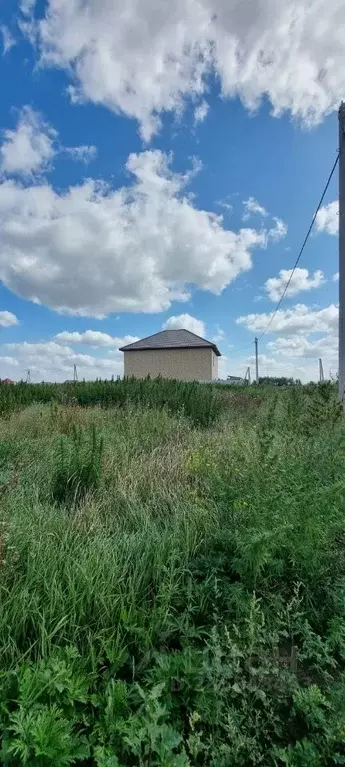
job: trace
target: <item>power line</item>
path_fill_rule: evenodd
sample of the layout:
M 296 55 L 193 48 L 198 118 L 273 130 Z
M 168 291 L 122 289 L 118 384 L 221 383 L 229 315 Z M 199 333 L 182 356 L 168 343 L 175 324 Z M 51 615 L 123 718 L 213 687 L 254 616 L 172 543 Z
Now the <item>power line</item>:
M 243 346 L 238 348 L 231 349 L 231 352 L 237 352 L 242 351 L 254 345 L 254 340 L 251 340 L 250 342 Z
M 339 158 L 339 149 L 337 155 L 321 197 L 300 250 L 288 280 L 285 286 L 282 294 L 272 315 L 266 327 L 258 337 L 258 341 L 264 336 L 271 325 L 279 309 L 286 294 L 294 274 L 304 250 L 312 230 L 318 213 L 320 209 L 337 165 Z M 254 339 L 244 346 L 231 350 L 234 352 L 238 352 L 248 348 L 254 344 L 255 340 Z
M 339 149 L 336 158 L 319 202 L 300 250 L 290 275 L 283 292 L 271 317 L 266 327 L 258 337 L 258 341 L 264 336 L 271 325 L 279 309 L 286 294 L 292 279 L 310 235 L 318 213 L 320 209 L 329 186 L 331 180 L 339 159 Z
M 312 219 L 306 235 L 288 280 L 284 288 L 283 292 L 271 317 L 267 325 L 260 335 L 257 338 L 258 341 L 265 335 L 272 323 L 284 299 L 294 274 L 302 255 L 312 230 L 318 213 L 320 209 L 326 194 L 339 159 L 339 151 L 338 149 L 336 158 L 328 178 L 317 207 Z M 255 338 L 245 345 L 238 348 L 232 349 L 232 352 L 239 352 L 251 347 L 255 342 Z

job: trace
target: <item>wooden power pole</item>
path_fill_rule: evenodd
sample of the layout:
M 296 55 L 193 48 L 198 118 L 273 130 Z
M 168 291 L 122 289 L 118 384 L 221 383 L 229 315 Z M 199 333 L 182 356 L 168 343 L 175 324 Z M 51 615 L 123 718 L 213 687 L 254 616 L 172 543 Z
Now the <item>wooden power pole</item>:
M 339 109 L 339 210 L 339 374 L 339 398 L 344 401 L 345 394 L 345 103 L 342 102 Z
M 255 358 L 256 380 L 256 384 L 259 384 L 259 371 L 258 352 L 258 339 L 256 336 L 255 341 Z M 344 278 L 345 280 L 345 275 Z

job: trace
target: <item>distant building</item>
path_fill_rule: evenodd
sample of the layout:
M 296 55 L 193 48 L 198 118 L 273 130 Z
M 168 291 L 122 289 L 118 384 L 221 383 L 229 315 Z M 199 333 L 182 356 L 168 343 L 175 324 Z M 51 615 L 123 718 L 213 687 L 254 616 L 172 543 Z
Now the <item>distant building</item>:
M 4 378 L 6 379 L 1 379 L 1 383 L 9 384 L 13 384 L 17 383 L 13 380 L 9 378 Z
M 129 377 L 144 378 L 148 376 L 155 378 L 159 376 L 166 378 L 190 381 L 194 380 L 205 381 L 213 380 L 218 378 L 218 359 L 220 352 L 215 344 L 185 329 L 178 330 L 165 330 L 148 337 L 122 347 L 120 351 L 124 352 L 124 376 Z
M 239 384 L 243 384 L 244 383 L 244 379 L 241 377 L 228 375 L 227 378 L 227 383 Z

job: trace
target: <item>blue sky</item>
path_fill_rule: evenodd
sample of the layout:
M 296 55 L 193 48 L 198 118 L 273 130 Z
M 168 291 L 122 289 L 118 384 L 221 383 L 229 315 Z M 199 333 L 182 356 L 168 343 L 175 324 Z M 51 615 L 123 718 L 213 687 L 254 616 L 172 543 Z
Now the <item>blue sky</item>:
M 306 0 L 298 5 L 289 0 L 280 9 L 273 0 L 253 1 L 250 8 L 221 0 L 192 0 L 157 6 L 154 0 L 136 0 L 124 11 L 121 4 L 107 0 L 9 0 L 0 11 L 1 42 L 0 155 L 0 377 L 22 378 L 30 367 L 32 380 L 66 380 L 76 364 L 81 378 L 123 374 L 121 343 L 171 327 L 186 327 L 217 342 L 222 353 L 221 375 L 242 373 L 252 364 L 253 340 L 265 327 L 285 285 L 337 152 L 337 107 L 344 93 L 343 38 L 345 31 L 345 10 L 339 0 L 323 1 L 328 23 L 320 26 L 320 0 Z M 337 372 L 337 264 L 338 194 L 336 173 L 285 301 L 260 345 L 260 373 L 293 375 L 307 381 L 318 376 L 318 357 L 323 357 L 326 374 Z

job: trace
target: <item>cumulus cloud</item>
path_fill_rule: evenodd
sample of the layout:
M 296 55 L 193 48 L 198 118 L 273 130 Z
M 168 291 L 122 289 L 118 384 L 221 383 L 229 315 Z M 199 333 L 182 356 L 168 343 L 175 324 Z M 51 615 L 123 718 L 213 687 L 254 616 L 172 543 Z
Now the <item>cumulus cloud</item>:
M 244 211 L 242 218 L 243 220 L 247 220 L 252 215 L 258 215 L 262 217 L 267 217 L 268 213 L 264 207 L 253 197 L 249 197 L 247 200 L 243 201 Z
M 29 177 L 34 173 L 42 172 L 47 169 L 55 153 L 54 143 L 57 136 L 56 131 L 43 120 L 41 116 L 30 107 L 26 106 L 21 110 L 16 130 L 8 129 L 4 131 L 4 140 L 0 148 L 0 169 L 4 172 L 10 174 L 22 174 Z
M 339 228 L 339 204 L 338 200 L 330 202 L 328 205 L 321 207 L 317 215 L 315 223 L 316 230 L 320 232 L 326 232 L 332 235 L 337 235 Z
M 287 297 L 292 297 L 302 291 L 308 291 L 312 289 L 320 287 L 325 281 L 323 271 L 317 270 L 309 276 L 309 270 L 301 268 L 296 268 L 294 272 L 291 270 L 280 270 L 278 277 L 268 279 L 265 284 L 265 290 L 270 300 L 276 302 L 280 299 L 293 272 L 293 276 L 286 292 Z
M 96 147 L 91 145 L 83 145 L 71 147 L 65 147 L 59 142 L 57 131 L 43 119 L 42 115 L 29 106 L 24 106 L 20 112 L 16 129 L 8 129 L 3 132 L 3 142 L 0 147 L 0 170 L 7 175 L 20 175 L 30 178 L 36 174 L 40 174 L 50 169 L 52 160 L 57 154 L 66 154 L 74 160 L 86 164 L 96 157 L 97 151 Z
M 338 326 L 338 307 L 332 304 L 322 309 L 315 309 L 302 304 L 297 304 L 290 309 L 280 310 L 277 311 L 270 327 L 270 332 L 280 333 L 286 335 L 304 334 L 326 332 L 335 332 Z M 236 323 L 244 325 L 253 332 L 260 333 L 265 329 L 272 316 L 273 312 L 271 313 L 251 314 L 237 318 Z
M 0 25 L 0 32 L 2 37 L 3 51 L 3 55 L 6 55 L 10 50 L 16 43 L 15 39 L 12 34 L 9 28 L 5 25 Z
M 24 15 L 29 16 L 32 12 L 36 3 L 36 0 L 20 0 L 19 6 L 21 11 Z
M 274 242 L 278 242 L 287 235 L 287 226 L 284 221 L 276 217 L 273 217 L 274 224 L 275 225 L 268 230 L 268 235 Z
M 242 218 L 243 221 L 247 221 L 251 216 L 256 215 L 262 218 L 268 218 L 269 214 L 265 207 L 258 202 L 254 197 L 249 197 L 247 200 L 243 201 L 244 211 Z M 272 216 L 273 224 L 267 231 L 267 237 L 274 242 L 278 242 L 287 235 L 287 225 L 279 217 Z
M 8 344 L 4 347 L 12 355 L 7 357 L 7 361 L 2 367 L 2 374 L 6 376 L 6 369 L 12 365 L 16 366 L 16 378 L 25 378 L 27 370 L 30 369 L 32 381 L 62 381 L 73 378 L 73 365 L 77 366 L 79 378 L 85 378 L 91 380 L 98 378 L 109 378 L 113 375 L 123 375 L 123 356 L 120 352 L 106 357 L 100 357 L 93 355 L 76 353 L 73 348 L 53 341 L 45 341 L 37 343 L 24 342 Z
M 312 340 L 303 336 L 298 335 L 289 338 L 279 337 L 274 341 L 268 343 L 267 346 L 271 351 L 287 357 L 291 357 L 295 358 L 300 357 L 315 359 L 321 357 L 327 358 L 331 357 L 335 360 L 338 349 L 338 340 L 336 335 L 332 336 L 328 336 Z
M 61 344 L 79 344 L 88 345 L 94 348 L 102 347 L 117 348 L 136 341 L 139 340 L 137 336 L 114 337 L 109 334 L 98 331 L 88 330 L 81 333 L 77 332 L 62 331 L 55 336 L 55 341 Z
M 168 318 L 163 325 L 163 329 L 185 329 L 190 331 L 202 337 L 206 337 L 206 331 L 204 322 L 186 313 L 187 314 L 182 314 Z
M 339 282 L 339 272 L 337 272 L 333 274 L 332 279 L 333 282 Z
M 293 363 L 280 360 L 278 360 L 265 354 L 258 354 L 259 372 L 260 376 L 273 376 L 302 377 L 305 372 L 305 367 L 296 367 Z M 255 356 L 251 356 L 247 358 L 246 363 L 250 366 L 255 366 Z
M 209 109 L 209 104 L 205 101 L 204 100 L 195 108 L 194 113 L 194 118 L 196 123 L 199 122 L 203 122 L 205 119 L 208 113 Z
M 12 313 L 8 311 L 0 311 L 0 327 L 8 327 L 16 325 L 20 324 L 19 323 L 17 317 Z
M 92 145 L 80 145 L 78 146 L 70 147 L 66 147 L 62 150 L 76 161 L 79 161 L 85 164 L 96 158 L 97 152 L 97 148 Z
M 19 363 L 16 359 L 9 356 L 0 356 L 0 362 L 2 374 L 2 378 L 7 377 L 6 368 L 13 366 L 11 367 L 17 367 Z
M 250 4 L 223 0 L 177 0 L 173 3 L 157 3 L 152 0 L 133 0 L 124 13 L 121 3 L 114 1 L 47 0 L 44 18 L 37 20 L 35 32 L 42 63 L 67 69 L 73 79 L 70 91 L 73 101 L 88 100 L 139 120 L 142 134 L 146 140 L 159 128 L 162 111 L 181 112 L 187 99 L 200 100 L 207 89 L 208 76 L 213 72 L 218 76 L 222 97 L 232 98 L 238 95 L 248 109 L 255 110 L 265 96 L 270 101 L 273 115 L 278 116 L 287 111 L 308 126 L 317 123 L 325 115 L 336 109 L 343 95 L 345 16 L 342 0 L 288 0 L 284 2 L 253 0 Z M 32 6 L 32 0 L 21 0 L 22 6 Z
M 218 325 L 216 327 L 216 332 L 213 337 L 212 339 L 215 344 L 220 343 L 224 341 L 225 339 L 225 333 L 223 329 Z
M 168 309 L 173 300 L 187 301 L 191 285 L 218 294 L 241 273 L 251 268 L 251 251 L 256 247 L 266 247 L 268 233 L 245 227 L 236 232 L 224 229 L 222 217 L 195 207 L 191 198 L 184 191 L 192 173 L 178 174 L 172 172 L 168 157 L 158 150 L 129 155 L 126 168 L 133 176 L 133 183 L 116 190 L 92 180 L 59 193 L 46 183 L 24 187 L 10 179 L 0 184 L 0 223 L 1 229 L 0 278 L 9 289 L 25 298 L 44 304 L 58 311 L 78 315 L 101 317 L 113 311 L 157 312 Z
M 224 209 L 229 214 L 231 214 L 233 210 L 233 205 L 229 202 L 230 196 L 228 196 L 223 200 L 217 200 L 215 204 L 219 207 Z

